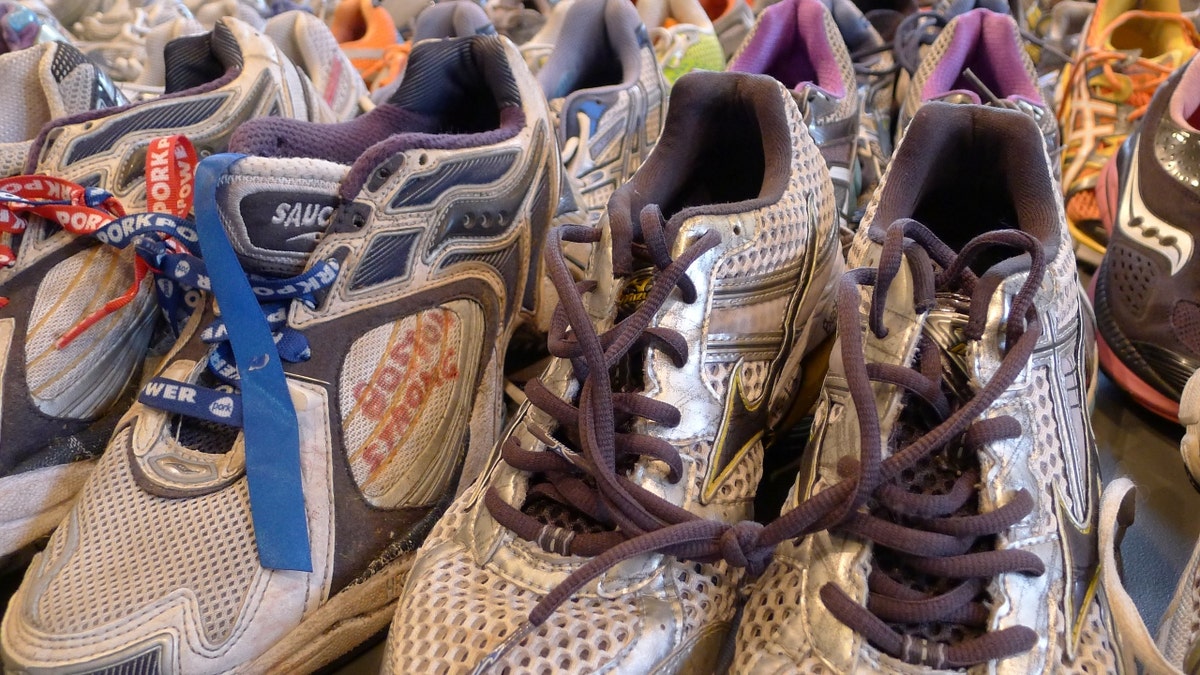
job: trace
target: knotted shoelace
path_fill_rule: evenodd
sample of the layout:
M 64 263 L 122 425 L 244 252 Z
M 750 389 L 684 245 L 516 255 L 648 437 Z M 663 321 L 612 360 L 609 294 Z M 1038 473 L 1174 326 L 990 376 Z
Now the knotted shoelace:
M 216 388 L 178 382 L 162 377 L 154 377 L 143 388 L 138 400 L 152 407 L 227 426 L 241 426 L 241 403 L 235 390 L 241 378 L 230 343 L 229 327 L 224 318 L 218 317 L 199 334 L 202 341 L 212 346 L 207 357 L 207 369 L 223 386 Z M 143 219 L 142 226 L 127 228 L 130 234 L 112 242 L 121 248 L 133 242 L 138 257 L 158 274 L 160 297 L 180 299 L 192 292 L 211 293 L 211 285 L 204 259 L 172 244 L 192 232 L 189 221 L 162 214 L 151 214 L 152 220 Z M 310 308 L 316 308 L 317 295 L 335 282 L 339 269 L 337 260 L 318 260 L 302 274 L 286 278 L 270 278 L 246 272 L 246 277 L 265 317 L 280 358 L 287 363 L 299 363 L 311 358 L 310 346 L 304 334 L 286 324 L 291 302 L 300 302 Z M 162 394 L 168 386 L 186 386 L 193 397 L 185 401 Z M 182 332 L 177 323 L 186 320 L 193 308 L 167 312 L 175 324 L 176 335 Z M 163 308 L 173 308 L 176 303 L 165 303 Z M 163 240 L 157 234 L 167 234 L 171 239 Z M 198 242 L 191 245 L 198 252 Z
M 969 551 L 979 539 L 1002 532 L 1032 509 L 1032 497 L 1022 489 L 1001 509 L 968 517 L 952 516 L 973 496 L 978 475 L 964 474 L 946 496 L 913 495 L 895 483 L 902 472 L 955 441 L 971 449 L 1021 433 L 1011 418 L 977 419 L 1008 387 L 1027 364 L 1041 331 L 1032 300 L 1046 269 L 1041 243 L 1014 229 L 976 237 L 957 255 L 916 221 L 898 221 L 889 228 L 879 269 L 854 270 L 839 282 L 839 328 L 852 396 L 860 417 L 862 445 L 858 461 L 847 459 L 838 466 L 843 480 L 811 497 L 767 526 L 748 520 L 734 524 L 702 519 L 633 483 L 617 468 L 643 456 L 666 463 L 670 482 L 680 480 L 683 468 L 677 450 L 661 439 L 624 431 L 635 417 L 672 427 L 681 420 L 678 409 L 638 393 L 614 392 L 609 372 L 631 349 L 648 347 L 666 354 L 678 368 L 686 363 L 686 344 L 680 333 L 648 325 L 676 288 L 683 302 L 694 302 L 697 293 L 685 270 L 720 240 L 713 231 L 693 239 L 676 260 L 668 254 L 673 237 L 656 206 L 647 207 L 640 216 L 642 240 L 631 247 L 652 261 L 655 272 L 652 288 L 637 310 L 602 334 L 595 332 L 582 299 L 597 283 L 573 280 L 562 256 L 563 242 L 595 243 L 600 235 L 592 228 L 564 226 L 551 231 L 546 251 L 549 271 L 560 297 L 548 340 L 552 355 L 570 360 L 579 385 L 577 403 L 556 397 L 537 379 L 525 388 L 530 402 L 558 422 L 557 432 L 527 426 L 547 451 L 526 450 L 510 435 L 500 454 L 512 468 L 544 476 L 544 482 L 532 483 L 528 494 L 550 499 L 601 524 L 602 532 L 582 531 L 545 522 L 507 503 L 493 487 L 485 494 L 485 505 L 498 523 L 553 554 L 592 557 L 542 599 L 531 612 L 528 624 L 505 644 L 528 633 L 591 580 L 625 559 L 653 551 L 704 564 L 721 560 L 759 575 L 779 543 L 832 527 L 898 550 L 916 570 L 966 580 L 959 588 L 937 597 L 927 597 L 874 573 L 871 596 L 865 609 L 832 585 L 821 592 L 832 613 L 885 652 L 910 662 L 949 668 L 985 662 L 1029 650 L 1037 636 L 1026 627 L 1007 628 L 955 645 L 932 644 L 894 632 L 887 620 L 986 622 L 986 609 L 977 601 L 985 579 L 1007 572 L 1041 574 L 1045 566 L 1035 555 L 1022 551 Z M 942 364 L 933 345 L 926 343 L 915 369 L 864 363 L 859 326 L 859 284 L 875 286 L 870 323 L 875 335 L 886 335 L 882 302 L 907 253 L 916 283 L 918 310 L 931 309 L 937 292 L 961 292 L 970 298 L 970 320 L 962 332 L 968 340 L 982 340 L 991 292 L 1004 280 L 1003 265 L 978 279 L 967 265 L 982 252 L 999 247 L 1023 250 L 1030 258 L 1028 278 L 1013 300 L 1008 323 L 1004 360 L 990 381 L 968 401 L 953 401 L 940 390 Z M 942 421 L 885 460 L 871 385 L 872 381 L 892 383 L 910 391 Z M 912 516 L 917 525 L 888 522 L 862 510 L 871 499 L 896 513 Z M 627 225 L 612 217 L 614 232 Z
M 110 193 L 100 188 L 83 186 L 53 176 L 29 175 L 0 180 L 0 233 L 10 240 L 25 234 L 28 227 L 27 216 L 37 216 L 75 236 L 91 236 L 103 244 L 124 248 L 151 215 L 139 214 L 136 219 L 127 218 L 124 206 Z M 192 181 L 197 155 L 189 140 L 181 135 L 153 138 L 146 151 L 146 192 L 157 207 L 178 219 L 188 214 L 192 206 L 193 190 Z M 134 279 L 126 291 L 74 325 L 59 338 L 55 347 L 62 349 L 101 320 L 132 302 L 137 296 L 146 275 L 155 271 L 140 257 L 134 257 Z M 174 250 L 184 250 L 185 243 L 195 244 L 194 228 L 159 228 L 158 233 L 178 238 L 170 243 Z M 16 252 L 8 244 L 0 244 L 0 268 L 16 265 Z M 8 303 L 8 298 L 0 297 L 0 309 Z M 113 223 L 119 220 L 123 222 L 114 229 Z

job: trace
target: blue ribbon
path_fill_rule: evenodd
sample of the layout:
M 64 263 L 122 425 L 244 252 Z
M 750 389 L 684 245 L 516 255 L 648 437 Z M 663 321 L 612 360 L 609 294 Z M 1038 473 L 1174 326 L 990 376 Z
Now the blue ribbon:
M 252 519 L 260 561 L 264 568 L 313 571 L 301 477 L 298 423 L 275 342 L 258 300 L 229 242 L 219 216 L 216 198 L 218 180 L 243 155 L 217 154 L 202 160 L 196 169 L 196 226 L 203 248 L 213 293 L 227 324 L 237 328 L 227 336 L 239 369 L 247 478 Z

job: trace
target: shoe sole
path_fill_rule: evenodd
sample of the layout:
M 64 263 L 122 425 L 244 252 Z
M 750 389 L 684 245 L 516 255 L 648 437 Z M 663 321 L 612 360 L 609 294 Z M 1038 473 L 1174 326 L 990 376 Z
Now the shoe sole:
M 239 675 L 276 674 L 303 674 L 317 671 L 351 652 L 388 627 L 392 619 L 397 601 L 405 585 L 415 557 L 415 552 L 408 552 L 370 577 L 345 589 L 309 616 L 266 652 L 251 662 L 230 671 Z
M 98 460 L 93 459 L 23 472 L 0 480 L 0 556 L 8 555 L 51 533 L 67 514 L 77 494 L 84 484 Z

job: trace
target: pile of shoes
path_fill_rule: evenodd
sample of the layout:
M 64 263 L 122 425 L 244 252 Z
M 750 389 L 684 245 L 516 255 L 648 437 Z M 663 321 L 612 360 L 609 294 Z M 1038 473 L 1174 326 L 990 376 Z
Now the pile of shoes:
M 1193 260 L 1200 194 L 1200 33 L 1176 0 L 940 0 L 931 7 L 908 0 L 442 0 L 0 0 L 0 71 L 17 90 L 0 96 L 0 565 L 12 579 L 0 633 L 4 672 L 109 675 L 328 672 L 380 641 L 383 673 L 1168 673 L 1200 670 L 1200 547 L 1154 640 L 1124 585 L 1118 546 L 1132 515 L 1134 484 L 1120 477 L 1103 490 L 1091 412 L 1100 369 L 1140 405 L 1188 429 L 1180 446 L 1185 466 L 1200 474 L 1200 266 Z

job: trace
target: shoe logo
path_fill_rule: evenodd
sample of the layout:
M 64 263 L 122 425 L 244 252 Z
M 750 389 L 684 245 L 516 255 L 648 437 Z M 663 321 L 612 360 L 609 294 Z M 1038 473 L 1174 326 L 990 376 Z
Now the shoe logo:
M 295 203 L 282 203 L 278 205 L 271 220 L 271 224 L 278 227 L 303 229 L 309 231 L 327 226 L 332 218 L 334 207 L 322 204 L 314 203 L 293 202 Z
M 769 386 L 764 386 L 763 392 L 755 402 L 747 401 L 742 382 L 742 374 L 745 362 L 741 359 L 734 368 L 730 378 L 724 408 L 724 414 L 719 426 L 711 455 L 713 460 L 703 487 L 700 500 L 702 504 L 711 503 L 719 487 L 755 443 L 760 441 L 767 424 L 768 410 L 766 403 Z M 767 382 L 772 381 L 768 374 Z
M 1190 259 L 1193 252 L 1193 238 L 1189 233 L 1163 221 L 1148 208 L 1142 198 L 1140 188 L 1136 185 L 1138 173 L 1139 152 L 1135 151 L 1122 197 L 1124 216 L 1117 219 L 1117 226 L 1124 234 L 1145 247 L 1155 250 L 1169 260 L 1171 276 L 1177 274 Z
M 234 403 L 231 397 L 226 396 L 212 402 L 208 407 L 209 412 L 215 416 L 222 418 L 227 419 L 232 415 L 234 407 Z

